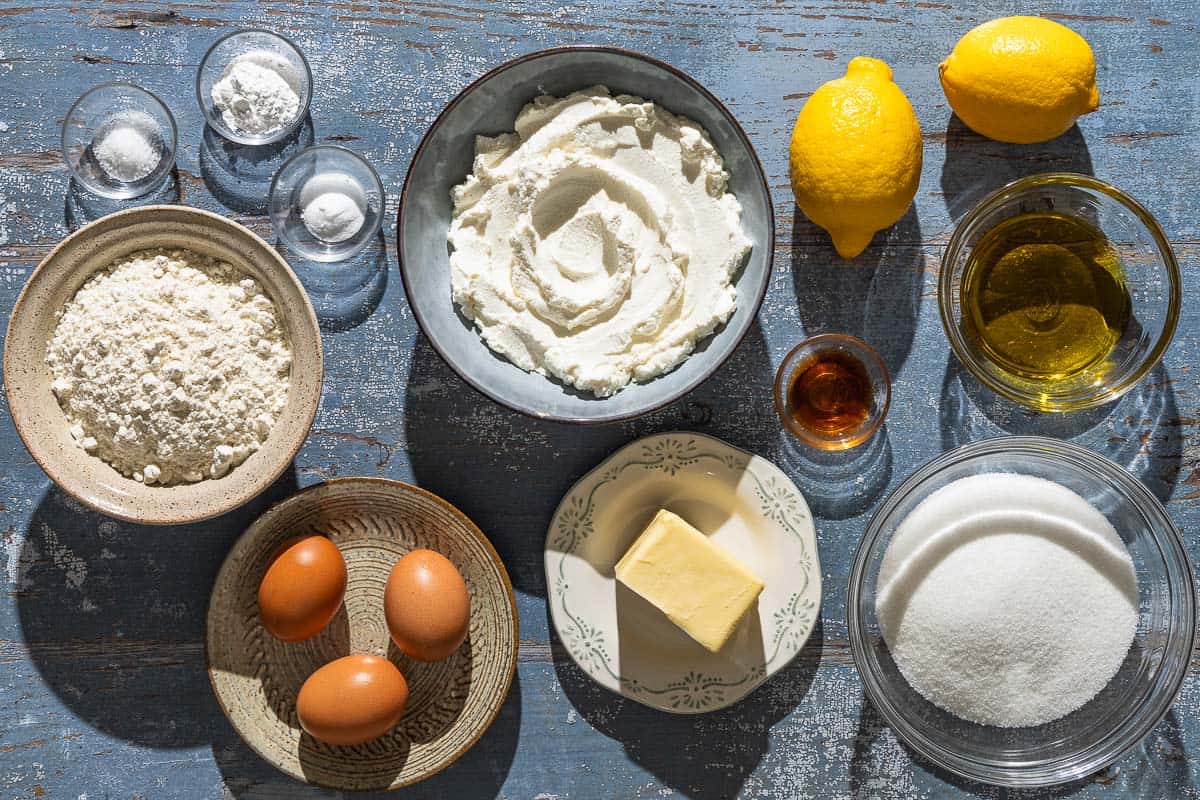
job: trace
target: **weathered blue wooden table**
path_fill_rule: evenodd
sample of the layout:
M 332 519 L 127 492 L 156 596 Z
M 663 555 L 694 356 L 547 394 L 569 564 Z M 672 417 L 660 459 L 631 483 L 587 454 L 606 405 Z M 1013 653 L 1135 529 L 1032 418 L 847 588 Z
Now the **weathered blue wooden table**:
M 1180 257 L 1189 293 L 1200 276 L 1197 186 L 1200 154 L 1199 4 L 1185 2 L 886 2 L 554 2 L 302 0 L 90 4 L 53 0 L 34 6 L 0 2 L 0 317 L 4 321 L 28 273 L 67 231 L 112 207 L 72 191 L 59 151 L 59 125 L 74 97 L 102 80 L 133 80 L 163 97 L 180 122 L 179 180 L 160 197 L 226 213 L 269 238 L 264 209 L 271 162 L 233 158 L 204 133 L 192 86 L 197 63 L 209 42 L 235 26 L 269 26 L 297 40 L 317 75 L 311 122 L 298 141 L 341 142 L 366 155 L 381 171 L 394 209 L 409 158 L 429 122 L 463 85 L 502 60 L 533 49 L 570 42 L 614 43 L 648 51 L 692 73 L 732 107 L 758 148 L 772 184 L 780 235 L 774 277 L 757 325 L 731 360 L 701 389 L 651 417 L 615 427 L 583 429 L 537 423 L 477 396 L 442 363 L 418 332 L 397 277 L 393 232 L 342 276 L 305 273 L 324 323 L 327 372 L 321 412 L 293 471 L 254 504 L 211 523 L 160 530 L 119 523 L 86 510 L 57 490 L 25 453 L 5 407 L 0 416 L 0 536 L 4 594 L 0 606 L 0 798 L 326 798 L 278 774 L 244 746 L 218 710 L 205 677 L 202 635 L 208 593 L 222 557 L 251 518 L 294 488 L 340 475 L 382 475 L 419 483 L 458 504 L 489 534 L 508 566 L 518 591 L 522 630 L 519 673 L 497 723 L 458 764 L 402 796 L 439 798 L 784 797 L 925 798 L 1006 793 L 957 780 L 912 757 L 864 701 L 845 636 L 845 580 L 854 548 L 879 498 L 915 467 L 948 447 L 1004 432 L 1036 432 L 1073 438 L 1127 466 L 1164 500 L 1200 558 L 1197 380 L 1200 310 L 1190 301 L 1164 365 L 1116 407 L 1080 418 L 1039 418 L 1002 403 L 965 376 L 949 352 L 935 308 L 938 259 L 955 220 L 979 194 L 1023 173 L 1064 169 L 1093 173 L 1130 191 L 1157 215 Z M 573 666 L 548 626 L 541 550 L 550 511 L 572 481 L 620 444 L 645 433 L 680 428 L 705 431 L 777 461 L 806 492 L 815 512 L 826 590 L 819 628 L 794 664 L 736 707 L 699 719 L 665 716 L 597 689 Z M 795 215 L 786 175 L 786 139 L 804 98 L 859 53 L 887 59 L 917 110 L 925 135 L 925 167 L 914 210 L 851 265 L 839 262 L 822 232 Z M 989 17 L 1042 11 L 1083 33 L 1096 49 L 1103 106 L 1058 140 L 1024 149 L 984 141 L 953 119 L 937 83 L 936 64 L 964 31 Z M 769 392 L 775 364 L 800 337 L 819 331 L 846 331 L 866 337 L 884 353 L 896 379 L 886 437 L 853 458 L 819 464 L 780 435 Z M 1100 775 L 1044 796 L 1157 798 L 1200 795 L 1192 753 L 1200 748 L 1200 677 L 1192 675 L 1172 713 L 1133 754 Z

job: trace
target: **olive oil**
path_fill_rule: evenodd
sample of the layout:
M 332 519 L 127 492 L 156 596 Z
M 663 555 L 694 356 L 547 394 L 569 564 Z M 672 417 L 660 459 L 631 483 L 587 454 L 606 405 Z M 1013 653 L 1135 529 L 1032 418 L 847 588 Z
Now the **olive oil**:
M 972 250 L 960 281 L 963 333 L 991 362 L 1003 370 L 1026 379 L 1049 382 L 1067 380 L 1102 363 L 1120 339 L 1130 316 L 1130 300 L 1118 254 L 1106 236 L 1088 221 L 1056 212 L 1033 212 L 1005 220 L 983 235 Z

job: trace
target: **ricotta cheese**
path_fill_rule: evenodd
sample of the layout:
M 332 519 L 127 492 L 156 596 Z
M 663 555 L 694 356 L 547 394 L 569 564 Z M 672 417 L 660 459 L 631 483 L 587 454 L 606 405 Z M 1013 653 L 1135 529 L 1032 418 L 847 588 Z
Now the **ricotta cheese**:
M 68 420 L 75 444 L 137 481 L 167 485 L 221 477 L 258 450 L 286 405 L 293 354 L 275 308 L 258 283 L 228 264 L 187 250 L 156 250 L 132 254 L 89 278 L 59 313 L 57 326 L 48 344 L 46 360 L 52 376 L 52 389 Z
M 476 137 L 473 173 L 451 192 L 454 208 L 449 234 L 453 300 L 491 348 L 525 370 L 544 374 L 600 397 L 612 396 L 633 381 L 645 382 L 680 365 L 703 338 L 728 319 L 737 305 L 733 280 L 752 246 L 741 227 L 741 205 L 727 189 L 728 173 L 706 130 L 641 98 L 613 94 L 598 85 L 562 98 L 539 96 L 518 114 L 514 133 Z

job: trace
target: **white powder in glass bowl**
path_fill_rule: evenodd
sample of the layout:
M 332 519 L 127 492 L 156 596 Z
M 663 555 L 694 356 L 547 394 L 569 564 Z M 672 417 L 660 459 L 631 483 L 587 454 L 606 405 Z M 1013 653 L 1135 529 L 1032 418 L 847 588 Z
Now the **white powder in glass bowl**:
M 299 82 L 291 65 L 286 58 L 266 50 L 258 50 L 239 55 L 229 63 L 211 89 L 211 99 L 226 125 L 238 132 L 259 135 L 270 134 L 283 128 L 297 118 L 301 103 L 298 91 Z
M 1118 672 L 1134 639 L 1138 618 L 1138 582 L 1129 552 L 1108 519 L 1080 495 L 1055 482 L 1027 475 L 989 473 L 959 479 L 936 491 L 915 507 L 897 528 L 881 563 L 877 584 L 876 611 L 882 634 L 896 665 L 910 685 L 930 702 L 960 717 L 981 724 L 1002 727 L 1037 726 L 1063 717 L 1092 700 Z
M 102 126 L 91 146 L 95 158 L 103 171 L 111 180 L 127 183 L 139 181 L 155 170 L 162 158 L 161 148 L 156 142 L 159 138 L 159 126 L 150 115 L 141 111 L 132 111 L 113 116 Z

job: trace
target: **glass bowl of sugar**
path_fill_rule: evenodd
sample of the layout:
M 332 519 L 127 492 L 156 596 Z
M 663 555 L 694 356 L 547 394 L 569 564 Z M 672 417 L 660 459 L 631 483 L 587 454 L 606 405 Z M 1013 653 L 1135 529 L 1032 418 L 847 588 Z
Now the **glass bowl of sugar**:
M 349 149 L 335 145 L 318 145 L 301 151 L 286 161 L 274 176 L 269 193 L 268 210 L 276 234 L 287 247 L 305 258 L 320 262 L 344 261 L 361 252 L 377 235 L 381 227 L 386 197 L 381 179 L 369 162 Z
M 172 114 L 163 102 L 152 93 L 134 84 L 115 82 L 96 86 L 81 96 L 68 111 L 62 127 L 61 140 L 64 159 L 74 178 L 88 191 L 107 198 L 122 200 L 140 197 L 160 187 L 168 177 L 175 163 L 177 143 L 177 128 Z
M 273 32 L 260 29 L 245 29 L 232 32 L 218 39 L 204 55 L 197 71 L 195 86 L 197 101 L 209 126 L 224 138 L 242 145 L 259 146 L 281 141 L 298 128 L 308 112 L 313 92 L 312 72 L 305 56 L 291 40 Z
M 1167 715 L 1185 677 L 1195 637 L 1196 597 L 1193 572 L 1179 532 L 1157 498 L 1125 469 L 1088 449 L 1049 438 L 1006 436 L 966 445 L 935 458 L 906 479 L 877 510 L 857 551 L 846 596 L 851 650 L 869 701 L 905 744 L 938 766 L 972 780 L 1013 787 L 1047 786 L 1081 779 L 1115 762 L 1138 743 Z

